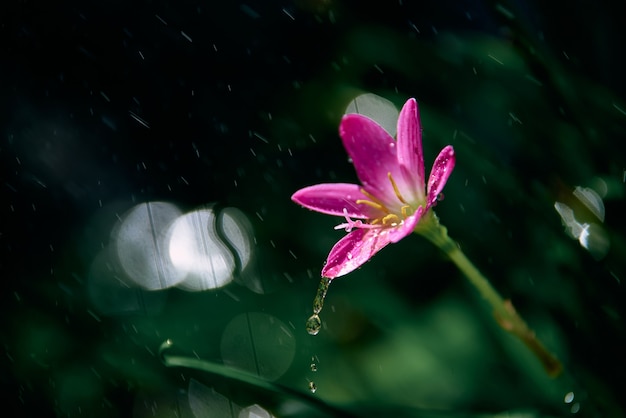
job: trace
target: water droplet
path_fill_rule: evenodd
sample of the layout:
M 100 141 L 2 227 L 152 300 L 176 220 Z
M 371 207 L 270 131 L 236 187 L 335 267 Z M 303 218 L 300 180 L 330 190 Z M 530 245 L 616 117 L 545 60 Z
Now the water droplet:
M 347 258 L 348 260 L 352 260 L 353 256 L 351 252 L 348 252 L 347 254 Z
M 319 332 L 321 328 L 321 320 L 317 314 L 314 314 L 307 320 L 306 325 L 306 330 L 308 334 L 313 335 L 317 335 Z
M 317 388 L 316 384 L 312 381 L 310 381 L 308 387 L 309 385 L 309 390 L 313 393 L 315 393 L 317 389 Z
M 317 370 L 317 365 L 315 363 L 311 363 L 310 368 L 312 372 L 316 372 Z
M 318 314 L 321 312 L 323 305 L 330 283 L 330 279 L 323 277 L 320 282 L 313 304 L 313 313 Z
M 572 393 L 571 391 L 567 393 L 564 398 L 564 403 L 568 403 L 568 404 L 572 402 L 573 401 L 575 396 L 573 391 Z
M 441 201 L 444 200 L 445 196 L 443 193 L 439 193 L 437 196 L 437 201 Z

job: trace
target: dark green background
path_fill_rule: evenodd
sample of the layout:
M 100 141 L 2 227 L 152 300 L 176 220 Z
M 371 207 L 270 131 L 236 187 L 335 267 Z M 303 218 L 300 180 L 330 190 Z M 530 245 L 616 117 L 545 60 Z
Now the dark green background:
M 243 405 L 258 403 L 276 415 L 307 416 L 352 413 L 357 416 L 571 416 L 564 394 L 574 392 L 582 416 L 620 416 L 623 412 L 625 264 L 624 203 L 626 104 L 624 2 L 445 1 L 374 1 L 304 0 L 231 2 L 163 1 L 7 1 L 0 5 L 0 146 L 2 193 L 0 216 L 1 329 L 3 406 L 21 416 L 152 416 L 151 404 L 159 417 L 183 412 L 181 397 L 192 377 Z M 314 338 L 303 331 L 325 255 L 342 233 L 331 228 L 341 221 L 296 207 L 288 198 L 299 187 L 321 182 L 357 180 L 337 135 L 338 122 L 349 101 L 367 91 L 402 105 L 409 96 L 420 101 L 427 168 L 444 145 L 454 145 L 458 162 L 436 212 L 468 256 L 518 308 L 567 368 L 563 376 L 551 381 L 519 343 L 502 331 L 460 273 L 421 237 L 412 236 L 386 249 L 358 271 L 333 283 L 322 316 L 328 327 Z M 138 293 L 146 307 L 158 306 L 128 315 L 95 316 L 84 285 L 95 257 L 120 214 L 138 202 L 168 201 L 186 210 L 212 203 L 240 208 L 253 223 L 260 274 L 275 286 L 272 293 L 257 295 L 235 284 L 229 287 L 239 302 L 221 291 Z M 156 354 L 161 343 L 170 337 L 184 356 L 199 351 L 208 362 L 221 363 L 215 344 L 227 322 L 240 312 L 268 312 L 293 327 L 296 358 L 273 390 L 254 386 L 220 374 L 166 368 Z M 574 186 L 592 187 L 606 185 L 604 229 L 612 244 L 606 257 L 598 261 L 566 235 L 553 205 L 558 200 L 572 205 Z M 299 412 L 288 413 L 280 406 L 299 397 L 290 390 L 312 397 Z M 150 123 L 147 129 L 129 115 L 129 111 Z M 309 394 L 307 380 L 316 381 L 318 392 Z M 309 370 L 312 355 L 317 356 L 318 372 Z

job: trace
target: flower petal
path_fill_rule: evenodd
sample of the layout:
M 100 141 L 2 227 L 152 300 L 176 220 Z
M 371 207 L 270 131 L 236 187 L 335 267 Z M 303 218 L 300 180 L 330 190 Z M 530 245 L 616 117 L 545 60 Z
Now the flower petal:
M 346 216 L 363 219 L 374 218 L 380 215 L 377 210 L 364 204 L 357 204 L 356 200 L 368 200 L 369 198 L 361 193 L 361 186 L 353 184 L 339 183 L 328 183 L 310 186 L 299 190 L 293 194 L 291 198 L 295 203 L 312 210 L 323 213 L 338 216 Z M 347 211 L 345 214 L 344 209 Z
M 422 132 L 417 102 L 412 98 L 406 102 L 401 111 L 398 119 L 397 128 L 397 147 L 398 145 L 397 157 L 399 164 L 405 168 L 407 186 L 414 201 L 423 201 L 425 186 L 424 163 L 422 144 Z
M 414 214 L 406 218 L 401 225 L 395 228 L 390 231 L 390 242 L 396 243 L 407 236 L 412 233 L 420 220 L 424 212 L 424 209 L 421 205 L 415 212 Z
M 322 276 L 333 279 L 351 272 L 366 262 L 380 250 L 391 242 L 390 237 L 391 228 L 378 228 L 376 229 L 356 229 L 337 242 L 330 252 L 325 265 L 322 270 Z
M 389 172 L 396 179 L 403 179 L 396 157 L 396 141 L 379 125 L 371 119 L 359 114 L 347 114 L 342 119 L 339 130 L 343 143 L 354 164 L 357 175 L 363 185 L 364 189 L 387 204 L 395 205 L 399 204 L 388 177 Z
M 429 208 L 437 199 L 437 196 L 440 194 L 446 183 L 455 165 L 455 154 L 452 146 L 448 145 L 441 151 L 435 160 L 430 175 L 428 183 L 428 194 L 427 200 Z

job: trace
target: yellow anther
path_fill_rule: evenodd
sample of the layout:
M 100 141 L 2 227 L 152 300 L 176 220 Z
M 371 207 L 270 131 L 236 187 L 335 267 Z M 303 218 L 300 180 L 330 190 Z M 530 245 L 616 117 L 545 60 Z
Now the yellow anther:
M 399 217 L 395 214 L 389 214 L 382 218 L 382 221 L 383 225 L 392 224 L 392 225 L 400 223 L 400 221 Z
M 382 205 L 378 203 L 372 201 L 366 200 L 357 200 L 356 203 L 359 204 L 364 204 L 366 205 L 382 211 L 386 213 L 389 213 L 389 211 Z
M 396 196 L 402 203 L 407 204 L 409 204 L 408 203 L 402 196 L 398 188 L 396 183 L 393 178 L 390 172 L 388 172 L 388 177 L 392 185 L 394 192 Z
M 401 212 L 403 217 L 406 218 L 411 215 L 409 212 L 410 210 L 412 213 L 412 208 L 408 205 L 406 205 L 401 207 Z
M 364 189 L 360 189 L 361 193 L 368 197 L 370 200 L 358 200 L 357 199 L 356 204 L 363 203 L 370 206 L 380 210 L 386 213 L 390 213 L 391 212 L 385 205 L 385 204 Z
M 386 215 L 370 220 L 368 225 L 377 225 L 381 227 L 389 226 L 394 227 L 400 224 L 414 212 L 414 210 L 405 200 L 400 193 L 398 188 L 390 172 L 388 173 L 388 177 L 393 187 L 396 196 L 404 204 L 400 209 L 400 214 L 392 212 L 384 203 L 370 193 L 363 189 L 359 189 L 363 195 L 369 198 L 369 200 L 363 199 L 356 200 L 356 204 L 364 204 L 382 212 Z

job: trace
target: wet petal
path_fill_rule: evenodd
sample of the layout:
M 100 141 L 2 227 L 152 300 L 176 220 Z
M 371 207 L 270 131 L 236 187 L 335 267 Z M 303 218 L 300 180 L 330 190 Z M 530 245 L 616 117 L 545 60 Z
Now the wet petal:
M 437 197 L 443 189 L 455 165 L 455 154 L 452 146 L 446 146 L 438 155 L 433 165 L 428 182 L 428 206 L 430 206 L 436 201 Z
M 293 194 L 291 198 L 295 203 L 312 210 L 323 213 L 338 216 L 345 216 L 346 214 L 350 217 L 363 219 L 374 218 L 379 215 L 375 209 L 369 206 L 362 204 L 357 204 L 356 201 L 360 199 L 365 200 L 370 199 L 360 192 L 361 186 L 353 184 L 339 183 L 329 183 L 310 186 L 299 190 Z
M 396 243 L 407 236 L 413 232 L 424 212 L 424 208 L 420 206 L 414 214 L 408 217 L 404 220 L 402 224 L 395 228 L 390 231 L 390 242 Z
M 353 162 L 358 176 L 366 191 L 370 193 L 387 204 L 396 204 L 396 198 L 388 176 L 389 171 L 395 179 L 403 179 L 396 156 L 396 141 L 377 123 L 365 116 L 357 114 L 348 114 L 343 117 L 339 130 L 344 145 Z
M 422 143 L 422 133 L 417 102 L 412 97 L 404 105 L 400 113 L 397 125 L 397 141 L 398 151 L 397 156 L 399 164 L 405 168 L 405 180 L 414 201 L 423 201 L 425 187 L 424 166 Z
M 351 272 L 366 262 L 380 250 L 390 243 L 390 233 L 391 229 L 384 228 L 378 229 L 356 229 L 337 242 L 330 252 L 326 263 L 322 271 L 322 276 L 332 279 L 346 274 Z

